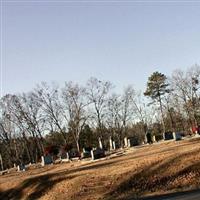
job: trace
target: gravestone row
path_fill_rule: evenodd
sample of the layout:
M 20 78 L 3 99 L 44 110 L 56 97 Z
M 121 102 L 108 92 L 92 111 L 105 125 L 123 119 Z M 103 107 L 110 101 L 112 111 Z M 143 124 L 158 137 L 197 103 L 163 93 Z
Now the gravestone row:
M 90 158 L 93 160 L 105 157 L 106 155 L 104 148 L 103 150 L 103 145 L 100 137 L 98 140 L 99 144 L 99 148 L 93 149 L 95 148 L 83 148 L 83 151 L 81 155 L 75 150 L 67 152 L 62 153 L 61 157 L 59 158 L 63 161 L 68 161 L 72 160 L 76 158 Z M 124 137 L 124 147 L 131 147 L 135 146 L 140 145 L 137 139 L 133 137 Z M 182 137 L 180 133 L 178 133 L 166 132 L 163 136 L 165 140 L 168 140 L 172 139 L 177 140 L 181 140 Z M 157 142 L 156 136 L 151 134 L 149 131 L 145 136 L 143 143 L 153 143 Z M 42 156 L 42 163 L 41 161 L 42 166 L 53 163 L 53 159 L 52 156 L 48 155 L 44 156 Z M 116 147 L 119 148 L 119 145 L 116 145 L 116 142 L 110 136 L 109 141 L 110 150 L 116 150 Z

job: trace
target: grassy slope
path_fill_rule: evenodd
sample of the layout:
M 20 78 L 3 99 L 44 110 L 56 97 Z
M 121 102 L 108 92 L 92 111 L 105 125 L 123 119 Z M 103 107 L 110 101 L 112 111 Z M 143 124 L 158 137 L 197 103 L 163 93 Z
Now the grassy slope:
M 125 200 L 136 198 L 141 196 L 150 195 L 197 188 L 200 184 L 199 176 L 200 174 L 200 138 L 191 140 L 176 142 L 165 142 L 160 144 L 150 145 L 135 149 L 128 150 L 125 155 L 92 163 L 82 162 L 63 164 L 51 166 L 47 166 L 44 168 L 30 170 L 22 173 L 14 173 L 6 175 L 0 177 L 0 199 L 34 199 L 38 198 L 43 199 L 70 199 L 79 200 L 112 199 Z

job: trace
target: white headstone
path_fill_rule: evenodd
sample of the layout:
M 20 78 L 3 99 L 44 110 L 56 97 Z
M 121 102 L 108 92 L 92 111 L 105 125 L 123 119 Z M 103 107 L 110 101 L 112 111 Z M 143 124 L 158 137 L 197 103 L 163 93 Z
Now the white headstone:
M 128 147 L 128 141 L 126 136 L 124 139 L 124 146 L 127 147 Z
M 4 167 L 3 166 L 3 160 L 1 154 L 0 155 L 0 160 L 1 168 L 2 172 Z
M 93 161 L 94 159 L 94 154 L 93 150 L 91 150 L 91 155 Z
M 69 161 L 69 154 L 70 153 L 66 152 L 67 158 Z
M 41 159 L 41 165 L 44 166 L 45 166 L 44 156 L 42 156 Z
M 110 137 L 109 141 L 110 145 L 110 150 L 114 149 L 113 148 L 112 138 Z
M 116 145 L 114 140 L 113 142 L 113 147 L 114 151 L 116 149 Z
M 99 148 L 103 149 L 103 147 L 102 142 L 100 136 L 99 138 Z
M 130 140 L 130 139 L 127 140 L 128 146 L 129 147 L 131 147 Z
M 199 135 L 197 129 L 195 131 L 195 137 L 198 137 Z
M 152 139 L 154 144 L 156 141 L 157 143 L 156 139 L 155 135 L 153 135 Z
M 173 134 L 173 139 L 176 140 L 176 133 L 175 132 L 171 133 Z

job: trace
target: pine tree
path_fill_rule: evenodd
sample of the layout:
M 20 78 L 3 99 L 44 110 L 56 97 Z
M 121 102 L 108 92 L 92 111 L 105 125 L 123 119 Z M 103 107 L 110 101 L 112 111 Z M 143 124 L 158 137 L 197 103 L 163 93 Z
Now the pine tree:
M 168 88 L 169 84 L 167 82 L 167 77 L 163 74 L 157 71 L 153 73 L 148 79 L 146 91 L 145 90 L 144 95 L 149 97 L 154 101 L 151 103 L 158 103 L 160 108 L 161 114 L 161 118 L 163 129 L 164 134 L 165 132 L 164 116 L 163 111 L 162 98 L 165 94 L 170 92 L 170 90 Z

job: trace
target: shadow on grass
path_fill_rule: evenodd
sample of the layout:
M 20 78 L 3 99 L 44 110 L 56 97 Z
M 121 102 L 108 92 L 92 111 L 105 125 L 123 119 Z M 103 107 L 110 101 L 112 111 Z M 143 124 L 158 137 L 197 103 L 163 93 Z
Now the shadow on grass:
M 176 199 L 181 200 L 196 199 L 196 200 L 200 199 L 200 189 L 195 189 L 197 190 L 193 190 L 181 192 L 176 192 L 162 195 L 158 195 L 147 197 L 141 198 L 141 200 L 178 200 Z
M 200 169 L 200 162 L 197 162 L 186 167 L 177 172 L 170 175 L 162 175 L 162 173 L 166 172 L 173 164 L 177 164 L 177 161 L 180 161 L 185 158 L 189 156 L 197 154 L 198 153 L 195 149 L 195 151 L 191 151 L 186 153 L 180 154 L 169 159 L 165 161 L 161 160 L 153 163 L 143 168 L 138 172 L 133 174 L 134 173 L 125 174 L 126 179 L 111 191 L 104 196 L 103 199 L 110 200 L 114 199 L 121 200 L 140 199 L 140 197 L 146 193 L 150 193 L 155 192 L 161 190 L 166 191 L 172 189 L 180 189 L 180 185 L 177 185 L 177 188 L 170 188 L 170 184 L 169 183 L 174 181 L 175 180 L 179 177 L 187 175 L 191 172 L 195 172 L 198 177 L 200 173 L 199 167 Z
M 24 190 L 28 188 L 34 188 L 34 192 L 30 194 L 27 198 L 28 199 L 36 199 L 42 196 L 42 194 L 46 191 L 50 189 L 57 183 L 67 178 L 60 178 L 53 180 L 49 179 L 51 178 L 51 176 L 45 175 L 43 176 L 37 177 L 28 179 L 24 181 L 21 185 L 16 188 L 7 190 L 0 193 L 0 199 L 5 200 L 15 200 L 24 199 L 25 193 L 24 195 L 25 191 Z M 72 176 L 71 178 L 73 178 Z
M 76 177 L 81 176 L 83 175 L 81 174 L 76 174 L 76 172 L 78 172 L 100 168 L 114 164 L 117 161 L 110 161 L 112 162 L 100 163 L 95 163 L 91 165 L 91 163 L 88 167 L 87 165 L 75 168 L 63 170 L 59 172 L 42 175 L 31 178 L 29 178 L 25 180 L 19 185 L 15 188 L 12 188 L 5 191 L 0 191 L 0 199 L 3 200 L 14 200 L 25 199 L 29 200 L 33 199 L 34 200 L 42 196 L 43 195 L 55 185 L 60 182 L 66 180 L 70 180 Z M 27 189 L 32 190 L 32 192 L 28 195 L 25 194 Z

